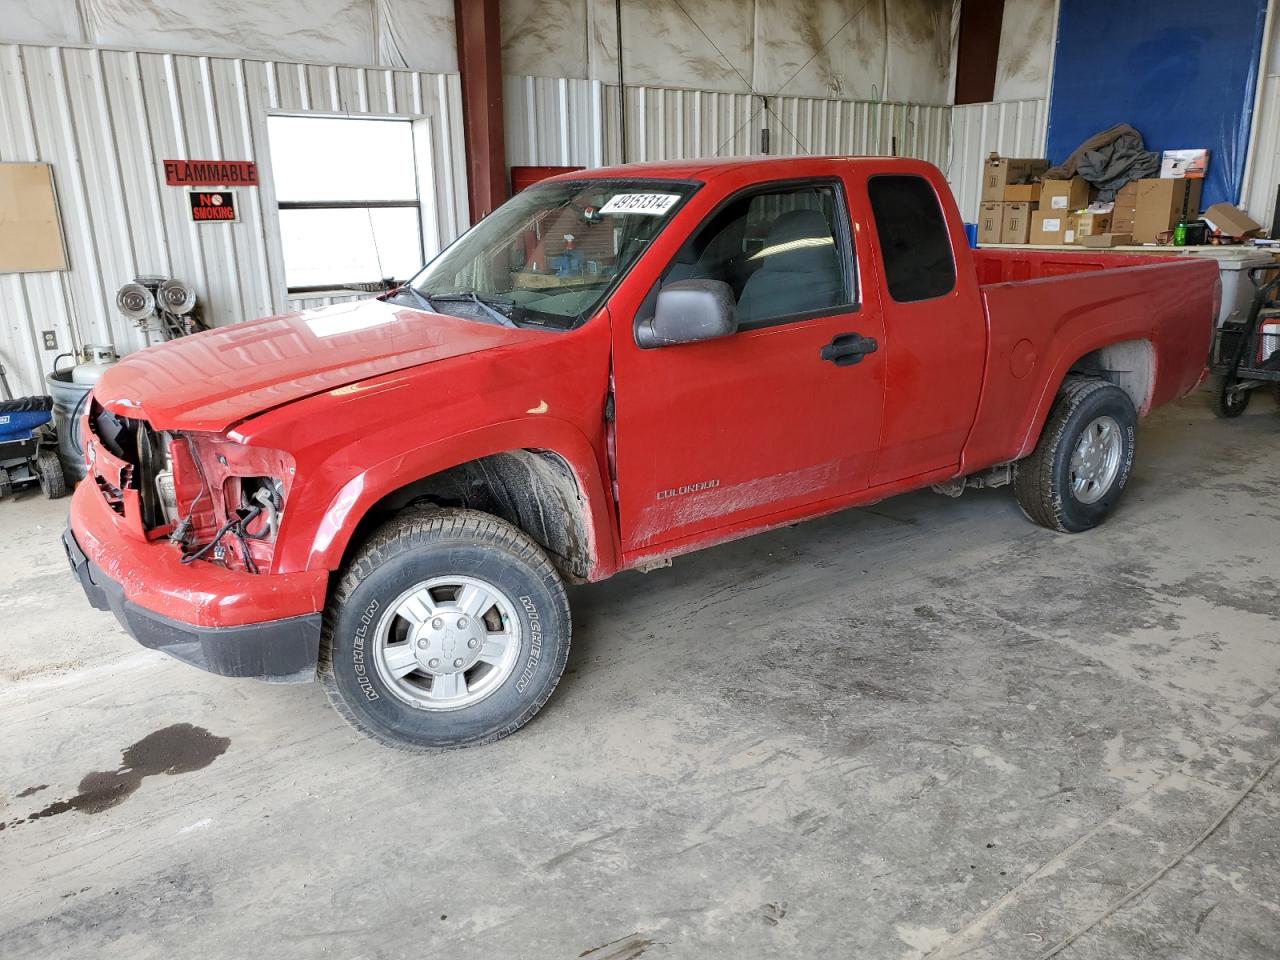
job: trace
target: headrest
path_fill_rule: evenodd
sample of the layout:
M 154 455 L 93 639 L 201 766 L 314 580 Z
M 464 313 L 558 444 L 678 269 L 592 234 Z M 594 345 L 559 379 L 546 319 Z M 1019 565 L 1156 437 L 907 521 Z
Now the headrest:
M 828 269 L 834 256 L 834 242 L 830 227 L 824 215 L 818 210 L 802 209 L 785 213 L 778 217 L 770 227 L 764 247 L 755 255 L 763 259 L 762 269 L 773 271 L 808 272 Z

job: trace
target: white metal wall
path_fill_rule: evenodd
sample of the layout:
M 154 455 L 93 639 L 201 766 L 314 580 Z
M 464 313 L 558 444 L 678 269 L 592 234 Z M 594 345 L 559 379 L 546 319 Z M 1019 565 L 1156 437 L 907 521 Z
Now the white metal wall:
M 437 212 L 424 226 L 429 255 L 467 223 L 459 81 L 457 75 L 68 47 L 0 44 L 0 161 L 51 162 L 71 267 L 70 271 L 0 275 L 0 356 L 16 391 L 36 393 L 56 354 L 84 343 L 110 343 L 123 353 L 144 346 L 141 333 L 114 310 L 113 295 L 118 286 L 140 272 L 181 276 L 195 285 L 207 319 L 218 325 L 282 311 L 287 305 L 265 121 L 270 112 L 431 118 L 431 181 L 424 206 Z M 163 159 L 255 159 L 262 186 L 239 191 L 240 221 L 234 224 L 192 224 L 183 189 L 163 185 Z M 57 332 L 58 349 L 44 350 L 40 331 Z
M 1280 76 L 1268 75 L 1260 78 L 1261 92 L 1258 111 L 1254 119 L 1255 128 L 1248 174 L 1242 189 L 1241 205 L 1252 218 L 1269 230 L 1272 223 L 1280 176 Z
M 951 107 L 787 96 L 770 97 L 770 113 L 765 112 L 760 97 L 748 94 L 637 85 L 627 87 L 627 160 L 638 161 L 755 154 L 761 152 L 761 130 L 768 126 L 771 155 L 833 154 L 914 156 L 944 165 L 948 155 L 948 118 Z M 589 80 L 507 76 L 504 87 L 507 154 L 511 164 L 596 166 L 620 161 L 616 86 Z
M 940 164 L 946 173 L 965 222 L 976 222 L 978 213 L 982 162 L 992 150 L 1008 157 L 1043 157 L 1046 145 L 1047 101 L 1043 99 L 1020 100 L 959 106 L 951 108 L 950 158 Z

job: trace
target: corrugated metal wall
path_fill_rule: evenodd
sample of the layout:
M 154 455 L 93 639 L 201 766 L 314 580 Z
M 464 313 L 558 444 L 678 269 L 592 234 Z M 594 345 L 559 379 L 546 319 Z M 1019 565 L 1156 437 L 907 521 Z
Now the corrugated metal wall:
M 761 153 L 761 130 L 770 130 L 770 153 L 780 155 L 826 154 L 903 155 L 944 163 L 948 155 L 948 107 L 800 97 L 772 97 L 768 115 L 758 95 L 631 85 L 627 89 L 627 159 L 634 162 L 709 156 L 747 155 Z M 507 76 L 504 87 L 508 160 L 513 164 L 596 166 L 620 161 L 616 86 L 596 81 Z
M 117 286 L 141 272 L 179 276 L 195 284 L 206 318 L 217 325 L 281 311 L 287 307 L 266 133 L 266 117 L 270 112 L 431 118 L 432 185 L 423 205 L 436 213 L 426 225 L 428 252 L 451 239 L 466 223 L 465 161 L 462 153 L 460 88 L 457 75 L 63 47 L 0 44 L 0 161 L 40 161 L 52 164 L 71 269 L 65 272 L 0 275 L 0 355 L 16 391 L 35 392 L 57 353 L 84 343 L 107 343 L 124 352 L 144 346 L 141 332 L 117 313 L 112 299 Z M 240 189 L 240 222 L 233 224 L 192 224 L 183 189 L 165 186 L 160 165 L 164 159 L 250 159 L 259 162 L 260 189 Z M 57 332 L 58 350 L 45 350 L 39 334 L 45 329 Z
M 993 150 L 1007 157 L 1044 157 L 1047 119 L 1047 101 L 1043 99 L 1022 100 L 958 106 L 951 109 L 951 148 L 949 160 L 939 164 L 947 175 L 963 218 L 968 222 L 976 222 L 978 212 L 982 161 Z

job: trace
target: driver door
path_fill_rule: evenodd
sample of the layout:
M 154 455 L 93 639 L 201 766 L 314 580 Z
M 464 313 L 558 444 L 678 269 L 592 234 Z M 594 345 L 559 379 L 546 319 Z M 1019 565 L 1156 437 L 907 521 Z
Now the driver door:
M 658 286 L 631 315 L 614 314 L 616 487 L 624 555 L 657 553 L 817 511 L 819 503 L 867 488 L 878 445 L 885 380 L 883 319 L 877 299 L 859 297 L 857 264 L 866 254 L 854 249 L 843 182 L 833 177 L 753 186 L 730 197 L 708 215 L 664 271 Z M 714 340 L 644 349 L 637 345 L 633 329 L 652 311 L 661 283 L 696 278 L 723 280 L 734 290 L 740 326 L 735 334 Z M 838 348 L 856 334 L 879 349 L 851 355 Z

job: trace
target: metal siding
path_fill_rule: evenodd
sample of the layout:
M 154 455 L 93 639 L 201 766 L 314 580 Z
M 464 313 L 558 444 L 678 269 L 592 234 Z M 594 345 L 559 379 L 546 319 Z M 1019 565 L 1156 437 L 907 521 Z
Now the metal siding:
M 1043 99 L 1023 100 L 956 106 L 951 109 L 951 147 L 949 161 L 940 164 L 947 176 L 963 218 L 967 222 L 976 222 L 978 213 L 982 164 L 990 152 L 1012 157 L 1043 157 L 1045 153 L 1047 101 Z
M 1280 76 L 1268 75 L 1261 78 L 1261 92 L 1258 112 L 1255 118 L 1255 129 L 1252 147 L 1252 163 L 1242 192 L 1241 205 L 1251 217 L 1269 231 L 1273 222 L 1278 186 L 1280 182 Z
M 830 154 L 890 155 L 896 138 L 898 154 L 945 164 L 948 154 L 950 107 L 783 96 L 770 98 L 771 115 L 766 115 L 759 97 L 748 94 L 635 85 L 627 87 L 627 160 L 632 162 L 760 153 L 762 128 L 770 127 L 771 153 L 779 155 Z M 508 75 L 504 80 L 507 156 L 512 165 L 569 165 L 596 166 L 621 162 L 617 113 L 617 86 L 587 80 Z
M 424 222 L 424 246 L 429 252 L 450 241 L 467 222 L 459 78 L 455 75 L 380 68 L 326 66 L 74 47 L 0 44 L 0 161 L 36 161 L 52 163 L 70 271 L 0 275 L 0 357 L 16 393 L 39 392 L 56 355 L 87 343 L 107 343 L 124 353 L 144 346 L 142 333 L 114 310 L 116 287 L 141 272 L 175 275 L 195 284 L 206 320 L 219 325 L 282 311 L 288 308 L 265 121 L 274 112 L 430 118 L 433 197 L 424 207 L 438 211 L 437 223 Z M 240 222 L 216 226 L 191 223 L 183 189 L 163 185 L 163 159 L 256 159 L 262 184 L 257 189 L 239 188 Z M 39 331 L 56 330 L 58 350 L 44 350 Z

